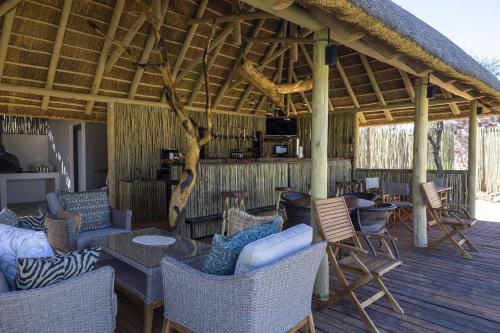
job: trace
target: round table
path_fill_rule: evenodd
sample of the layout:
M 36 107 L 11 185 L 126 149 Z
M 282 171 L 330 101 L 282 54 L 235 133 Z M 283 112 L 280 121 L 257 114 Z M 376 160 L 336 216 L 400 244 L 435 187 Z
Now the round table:
M 375 202 L 370 200 L 355 198 L 344 198 L 348 209 L 350 211 L 360 208 L 373 207 L 375 204 Z M 310 198 L 306 197 L 307 198 L 303 198 L 292 201 L 295 204 L 306 206 L 310 206 L 311 204 Z

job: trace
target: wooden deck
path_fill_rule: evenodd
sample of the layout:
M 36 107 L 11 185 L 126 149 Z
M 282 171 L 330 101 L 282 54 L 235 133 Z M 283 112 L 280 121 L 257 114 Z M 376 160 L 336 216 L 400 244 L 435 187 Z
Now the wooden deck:
M 393 229 L 392 234 L 397 237 L 404 265 L 388 274 L 384 280 L 405 311 L 404 315 L 395 314 L 383 298 L 368 308 L 368 312 L 381 332 L 500 332 L 500 223 L 482 222 L 466 233 L 481 252 L 472 253 L 474 261 L 463 259 L 448 245 L 439 251 L 412 248 L 410 233 L 403 226 Z M 320 312 L 314 312 L 315 323 L 318 332 L 366 332 L 363 323 L 348 301 L 343 301 Z M 118 333 L 126 333 L 142 332 L 142 305 L 119 294 Z M 154 332 L 161 332 L 162 309 L 158 309 L 155 314 L 154 323 Z M 365 286 L 358 294 L 367 297 L 376 290 L 371 286 Z M 433 239 L 438 236 L 437 230 L 432 230 L 429 236 Z M 336 279 L 331 279 L 331 287 L 337 287 Z

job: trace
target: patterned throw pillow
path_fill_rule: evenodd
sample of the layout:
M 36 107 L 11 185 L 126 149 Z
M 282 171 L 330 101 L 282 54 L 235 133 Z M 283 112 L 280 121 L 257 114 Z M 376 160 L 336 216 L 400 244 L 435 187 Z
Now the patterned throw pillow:
M 243 230 L 260 224 L 265 223 L 273 222 L 277 216 L 270 216 L 258 217 L 251 215 L 244 211 L 232 208 L 228 212 L 227 235 L 229 237 Z
M 18 216 L 12 211 L 6 207 L 0 213 L 0 224 L 10 225 L 11 226 L 16 227 L 18 223 Z
M 239 232 L 230 238 L 219 234 L 214 235 L 210 252 L 205 263 L 203 270 L 206 273 L 216 275 L 230 275 L 234 274 L 236 263 L 239 255 L 245 245 L 259 239 L 266 237 L 279 231 L 281 227 L 282 221 L 280 218 L 275 218 L 274 222 L 261 224 L 256 226 Z
M 91 271 L 95 268 L 101 252 L 101 248 L 93 248 L 45 258 L 20 258 L 17 262 L 17 273 L 14 284 L 14 290 L 24 290 L 44 287 Z
M 18 218 L 18 227 L 21 228 L 37 231 L 44 231 L 44 222 L 47 215 L 46 213 L 43 213 L 39 216 L 26 216 Z
M 81 227 L 82 219 L 81 214 L 77 212 L 70 212 L 62 210 L 58 212 L 57 217 L 58 219 L 63 220 L 69 219 L 73 219 L 75 223 L 75 235 L 78 235 L 80 231 Z
M 80 232 L 84 232 L 94 230 L 111 227 L 111 211 L 109 207 L 107 194 L 105 190 L 96 190 L 98 191 L 78 192 L 74 193 L 70 192 L 58 192 L 58 196 L 65 211 L 73 212 L 77 212 L 81 214 L 81 220 Z
M 50 245 L 44 232 L 36 231 L 13 227 L 8 225 L 0 224 L 0 269 L 5 277 L 10 286 L 12 286 L 15 278 L 17 267 L 17 258 L 35 258 L 53 256 L 54 253 Z

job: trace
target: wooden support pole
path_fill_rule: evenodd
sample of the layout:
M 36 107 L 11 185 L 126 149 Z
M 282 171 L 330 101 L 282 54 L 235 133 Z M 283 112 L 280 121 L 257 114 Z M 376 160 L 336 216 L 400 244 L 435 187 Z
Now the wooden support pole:
M 295 42 L 294 44 L 292 44 L 290 51 L 290 55 L 289 55 L 292 62 L 297 62 L 298 60 L 298 46 Z M 292 23 L 290 25 L 290 37 L 295 38 L 297 37 L 297 25 Z
M 476 198 L 477 176 L 477 163 L 478 131 L 478 123 L 477 110 L 478 104 L 475 100 L 470 102 L 469 121 L 468 155 L 468 175 L 467 198 L 467 202 L 469 206 L 469 211 L 471 216 L 475 218 L 476 212 Z
M 356 171 L 358 167 L 359 157 L 359 141 L 360 137 L 359 134 L 360 122 L 359 115 L 363 113 L 354 113 L 353 116 L 353 136 L 352 163 L 352 179 L 356 179 Z
M 107 103 L 107 139 L 108 171 L 108 177 L 109 205 L 113 208 L 117 208 L 117 184 L 115 164 L 115 156 L 116 158 L 115 149 L 115 112 L 114 103 Z
M 10 37 L 14 21 L 16 10 L 16 8 L 14 8 L 8 12 L 3 19 L 2 29 L 1 33 L 0 42 L 0 81 L 2 79 L 5 64 Z
M 233 25 L 233 37 L 232 41 L 234 45 L 241 46 L 242 42 L 241 21 L 236 21 L 232 23 Z M 240 12 L 240 1 L 238 0 L 233 0 L 232 3 L 232 10 L 234 14 L 239 14 Z
M 313 106 L 311 136 L 311 196 L 313 200 L 327 198 L 328 192 L 328 158 L 327 154 L 328 146 L 328 80 L 329 68 L 325 61 L 325 48 L 328 43 L 328 32 L 325 30 L 321 30 L 314 33 L 313 66 Z M 314 294 L 321 300 L 326 300 L 329 296 L 329 271 L 328 260 L 325 254 L 318 271 L 314 288 Z M 312 220 L 311 224 L 314 230 L 314 239 L 317 241 L 322 239 L 316 221 Z
M 46 80 L 45 89 L 52 89 L 56 73 L 58 61 L 59 59 L 64 37 L 68 20 L 70 15 L 72 4 L 72 0 L 65 0 L 59 21 L 59 25 L 57 31 L 53 48 L 52 53 L 51 59 Z M 49 105 L 50 97 L 45 95 L 42 100 L 41 109 L 43 110 L 47 110 Z
M 414 242 L 414 246 L 419 247 L 427 247 L 427 222 L 426 209 L 421 187 L 422 184 L 426 182 L 427 162 L 427 147 L 428 125 L 428 110 L 429 102 L 427 97 L 428 77 L 417 78 L 416 83 L 415 112 L 414 138 L 413 161 L 412 184 L 413 216 Z

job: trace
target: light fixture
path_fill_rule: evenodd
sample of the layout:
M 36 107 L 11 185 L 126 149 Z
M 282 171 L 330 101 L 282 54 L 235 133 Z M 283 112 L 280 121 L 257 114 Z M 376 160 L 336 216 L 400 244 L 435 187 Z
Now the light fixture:
M 330 44 L 329 45 L 325 47 L 325 64 L 328 65 L 335 65 L 337 60 L 338 52 L 336 45 Z
M 427 88 L 426 97 L 429 99 L 433 99 L 436 92 L 437 91 L 436 86 L 428 86 Z
M 478 106 L 477 109 L 477 113 L 478 115 L 482 114 L 484 110 L 482 106 Z

